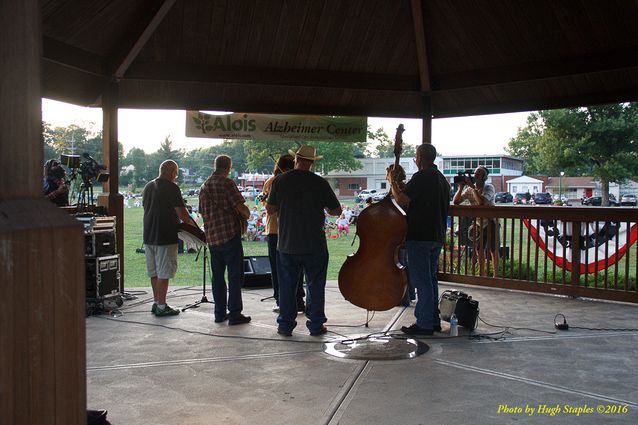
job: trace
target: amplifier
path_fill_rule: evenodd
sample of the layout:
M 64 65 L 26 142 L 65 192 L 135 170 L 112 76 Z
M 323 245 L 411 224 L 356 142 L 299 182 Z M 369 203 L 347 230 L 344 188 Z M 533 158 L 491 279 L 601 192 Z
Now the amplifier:
M 272 280 L 270 262 L 268 256 L 253 256 L 251 257 L 244 257 L 244 287 L 272 287 Z
M 85 257 L 99 257 L 113 255 L 117 254 L 117 246 L 115 232 L 111 230 L 100 230 L 89 233 L 85 233 Z
M 472 299 L 472 297 L 462 291 L 454 290 L 445 290 L 441 296 L 439 306 L 440 316 L 442 320 L 449 322 L 452 314 L 455 314 L 458 320 L 458 324 L 472 331 L 476 326 L 476 322 L 479 314 L 478 301 Z
M 113 255 L 86 259 L 86 297 L 93 299 L 102 298 L 119 295 L 120 272 L 119 269 L 119 255 Z
M 85 234 L 89 234 L 94 232 L 105 231 L 110 231 L 115 232 L 116 228 L 116 216 L 98 216 L 92 213 L 79 213 L 74 216 L 77 220 L 83 223 L 84 227 Z

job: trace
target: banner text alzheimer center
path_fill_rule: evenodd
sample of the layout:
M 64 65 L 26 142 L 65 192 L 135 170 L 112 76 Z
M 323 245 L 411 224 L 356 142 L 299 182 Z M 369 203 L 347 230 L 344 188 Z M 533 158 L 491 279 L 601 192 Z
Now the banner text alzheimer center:
M 213 115 L 197 111 L 186 111 L 186 137 L 256 140 L 268 141 L 275 140 L 343 141 L 348 142 L 365 142 L 367 135 L 367 117 L 359 117 L 303 116 L 299 115 L 279 115 L 238 113 L 219 115 Z

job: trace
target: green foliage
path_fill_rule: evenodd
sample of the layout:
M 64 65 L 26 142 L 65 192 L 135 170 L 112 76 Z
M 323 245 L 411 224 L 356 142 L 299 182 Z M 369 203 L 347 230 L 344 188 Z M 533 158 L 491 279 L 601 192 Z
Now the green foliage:
M 166 160 L 173 160 L 177 162 L 182 158 L 183 154 L 182 150 L 174 150 L 172 147 L 172 142 L 168 135 L 161 144 L 159 149 L 155 153 L 160 163 Z
M 372 154 L 373 157 L 386 158 L 394 157 L 394 140 L 390 138 L 383 128 L 379 128 L 375 131 L 368 130 L 368 139 L 377 144 Z M 404 143 L 401 155 L 405 157 L 411 157 L 415 156 L 415 146 Z
M 280 156 L 288 153 L 288 149 L 296 150 L 300 144 L 290 141 L 244 141 L 243 143 L 246 160 L 245 170 L 252 172 L 271 173 L 273 169 L 275 160 Z
M 44 161 L 55 158 L 59 158 L 59 153 L 55 150 L 54 143 L 54 134 L 53 130 L 49 124 L 43 121 L 42 124 L 42 134 L 44 146 Z
M 44 122 L 43 123 L 44 159 L 59 158 L 60 154 L 70 154 L 72 153 L 80 155 L 84 153 L 88 153 L 100 163 L 103 163 L 102 152 L 102 131 L 96 131 L 92 128 L 86 128 L 73 124 L 67 127 L 58 127 L 52 128 L 48 123 Z
M 622 182 L 638 175 L 638 103 L 625 103 L 622 104 L 598 105 L 578 108 L 546 110 L 530 114 L 527 126 L 519 130 L 518 135 L 509 142 L 508 152 L 513 155 L 520 156 L 526 160 L 525 173 L 555 175 L 564 170 L 567 175 L 590 175 L 601 181 L 603 186 L 603 198 L 607 197 L 609 182 Z
M 122 162 L 122 166 L 132 165 L 135 169 L 122 178 L 121 185 L 129 185 L 132 191 L 135 191 L 143 186 L 148 180 L 148 174 L 149 172 L 147 162 L 147 155 L 141 148 L 132 148 L 128 153 Z M 155 172 L 157 175 L 157 170 Z
M 360 151 L 360 145 L 347 142 L 320 142 L 303 142 L 316 147 L 318 154 L 324 157 L 315 163 L 314 170 L 323 174 L 333 170 L 342 170 L 346 171 L 355 170 L 361 167 L 360 162 L 355 159 L 355 153 Z M 245 141 L 244 143 L 247 160 L 247 169 L 253 172 L 262 172 L 271 173 L 274 166 L 274 161 L 281 155 L 287 153 L 289 149 L 295 151 L 301 146 L 302 142 L 274 141 Z
M 327 173 L 333 170 L 351 171 L 362 168 L 361 163 L 353 157 L 356 146 L 352 143 L 348 142 L 317 142 L 313 145 L 317 148 L 318 155 L 322 155 L 323 159 L 315 163 L 315 171 L 318 171 L 325 175 Z
M 539 114 L 535 112 L 527 116 L 527 126 L 519 129 L 517 135 L 511 139 L 506 150 L 510 155 L 525 159 L 523 173 L 527 175 L 535 175 L 545 173 L 545 166 L 542 161 L 542 158 L 539 151 L 541 140 L 543 136 L 544 126 Z
M 526 262 L 520 263 L 516 260 L 502 260 L 499 264 L 498 271 L 497 273 L 499 277 L 507 278 L 518 279 L 526 280 L 530 280 L 534 281 L 536 275 L 537 277 L 537 272 L 533 264 L 527 264 Z M 490 264 L 490 269 L 491 271 L 492 264 Z

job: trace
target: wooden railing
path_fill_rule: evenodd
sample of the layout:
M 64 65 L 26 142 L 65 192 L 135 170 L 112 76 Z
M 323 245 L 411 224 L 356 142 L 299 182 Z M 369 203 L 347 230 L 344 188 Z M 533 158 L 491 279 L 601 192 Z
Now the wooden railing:
M 463 205 L 450 207 L 451 218 L 445 244 L 439 262 L 439 279 L 445 281 L 496 287 L 621 301 L 638 302 L 637 280 L 638 264 L 638 208 L 510 206 L 480 207 Z

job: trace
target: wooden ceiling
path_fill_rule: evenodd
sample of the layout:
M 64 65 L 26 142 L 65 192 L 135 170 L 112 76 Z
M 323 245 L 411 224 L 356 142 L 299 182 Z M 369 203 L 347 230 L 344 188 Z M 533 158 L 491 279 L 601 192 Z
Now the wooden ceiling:
M 342 115 L 421 117 L 430 105 L 434 118 L 543 109 L 590 104 L 638 100 L 638 0 L 203 0 L 42 0 L 43 38 L 42 73 L 43 96 L 80 105 L 100 106 L 101 96 L 109 82 L 118 82 L 119 107 L 217 110 Z

